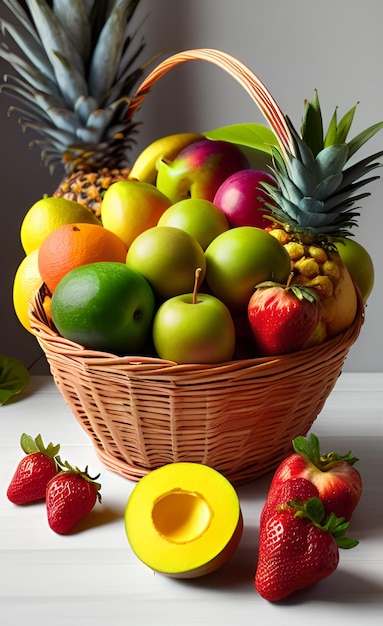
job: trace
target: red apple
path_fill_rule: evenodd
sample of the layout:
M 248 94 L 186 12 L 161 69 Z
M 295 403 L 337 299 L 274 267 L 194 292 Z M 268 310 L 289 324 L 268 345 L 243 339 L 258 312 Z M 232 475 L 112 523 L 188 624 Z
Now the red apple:
M 174 203 L 187 198 L 202 198 L 206 200 L 213 201 L 216 191 L 224 180 L 233 173 L 249 167 L 248 160 L 240 149 L 234 144 L 224 141 L 204 139 L 191 144 L 179 152 L 176 158 L 172 161 L 161 159 L 157 163 L 158 172 L 156 182 L 157 188 Z
M 214 204 L 220 208 L 225 215 L 229 223 L 230 227 L 249 226 L 253 226 L 261 228 L 265 228 L 270 225 L 270 220 L 262 216 L 266 215 L 271 213 L 265 206 L 265 202 L 271 202 L 267 194 L 260 184 L 262 181 L 275 186 L 275 179 L 265 171 L 252 169 L 245 169 L 234 173 L 225 180 L 218 189 L 214 198 Z
M 276 285 L 270 282 L 258 286 L 250 299 L 248 307 L 248 315 L 251 329 L 259 355 L 274 356 L 294 352 L 301 349 L 312 334 L 320 321 L 321 309 L 320 301 L 314 292 L 308 288 L 304 287 Z

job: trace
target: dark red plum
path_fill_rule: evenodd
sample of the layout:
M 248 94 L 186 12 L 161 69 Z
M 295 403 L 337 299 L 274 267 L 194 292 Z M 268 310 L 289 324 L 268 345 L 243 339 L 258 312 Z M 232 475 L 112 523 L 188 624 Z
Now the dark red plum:
M 226 217 L 231 228 L 242 226 L 254 226 L 260 228 L 265 228 L 270 225 L 270 220 L 263 217 L 266 214 L 270 214 L 270 212 L 265 206 L 265 202 L 269 200 L 266 192 L 261 186 L 261 182 L 265 182 L 276 185 L 275 181 L 271 175 L 264 171 L 252 169 L 246 169 L 236 172 L 229 176 L 220 186 L 215 195 L 213 202 L 222 210 Z

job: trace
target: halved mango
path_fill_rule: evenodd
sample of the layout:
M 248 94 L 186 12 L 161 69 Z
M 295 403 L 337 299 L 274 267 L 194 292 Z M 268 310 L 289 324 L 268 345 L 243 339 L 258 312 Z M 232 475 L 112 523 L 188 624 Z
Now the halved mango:
M 125 514 L 125 526 L 128 540 L 133 551 L 140 560 L 153 570 L 173 577 L 188 578 L 202 576 L 216 570 L 228 560 L 238 546 L 243 531 L 243 522 L 238 496 L 232 484 L 219 472 L 207 466 L 196 463 L 181 462 L 166 465 L 150 472 L 139 481 L 132 492 L 127 504 Z

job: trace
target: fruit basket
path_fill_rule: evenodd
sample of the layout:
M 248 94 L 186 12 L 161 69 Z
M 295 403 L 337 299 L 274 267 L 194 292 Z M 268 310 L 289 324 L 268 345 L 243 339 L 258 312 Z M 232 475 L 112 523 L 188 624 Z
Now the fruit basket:
M 236 485 L 251 480 L 272 470 L 291 450 L 291 439 L 308 431 L 323 407 L 340 374 L 350 348 L 358 337 L 364 318 L 364 305 L 360 297 L 356 318 L 346 330 L 322 344 L 298 352 L 276 357 L 243 359 L 217 365 L 180 365 L 157 358 L 121 356 L 87 349 L 63 338 L 56 332 L 44 308 L 45 286 L 37 292 L 29 310 L 31 328 L 46 356 L 56 385 L 79 423 L 92 440 L 96 453 L 107 468 L 131 480 L 137 481 L 152 469 L 173 462 L 194 462 L 208 465 L 218 470 Z M 212 50 L 193 50 L 177 54 L 160 63 L 141 84 L 130 107 L 131 116 L 139 108 L 157 80 L 173 67 L 190 60 L 205 60 L 223 69 L 238 81 L 255 102 L 278 137 L 282 149 L 290 147 L 291 136 L 283 114 L 267 89 L 249 69 L 231 56 Z
M 107 468 L 131 480 L 137 481 L 150 470 L 168 463 L 184 461 L 206 464 L 221 472 L 233 483 L 238 484 L 254 479 L 273 469 L 291 450 L 292 439 L 307 432 L 317 417 L 339 376 L 350 348 L 357 338 L 363 321 L 363 307 L 361 303 L 354 322 L 348 330 L 322 345 L 283 356 L 240 360 L 218 365 L 179 365 L 156 358 L 140 357 L 120 357 L 103 352 L 91 351 L 63 338 L 51 327 L 44 308 L 44 286 L 37 294 L 30 311 L 31 326 L 46 356 L 55 382 L 65 401 L 82 427 L 92 440 L 96 453 Z

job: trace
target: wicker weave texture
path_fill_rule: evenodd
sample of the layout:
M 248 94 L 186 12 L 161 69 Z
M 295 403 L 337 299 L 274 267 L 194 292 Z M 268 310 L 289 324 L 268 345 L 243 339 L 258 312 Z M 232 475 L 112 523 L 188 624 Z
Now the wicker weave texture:
M 30 312 L 32 328 L 46 356 L 56 384 L 75 417 L 91 439 L 98 455 L 106 467 L 131 480 L 138 480 L 150 470 L 171 462 L 185 461 L 202 463 L 212 466 L 236 484 L 256 478 L 273 469 L 291 450 L 291 439 L 307 432 L 320 412 L 340 373 L 349 350 L 359 334 L 363 318 L 361 309 L 353 324 L 347 331 L 321 346 L 281 357 L 235 361 L 217 366 L 178 365 L 155 358 L 138 358 L 122 357 L 88 350 L 59 336 L 50 326 L 43 307 L 44 292 L 40 289 Z

